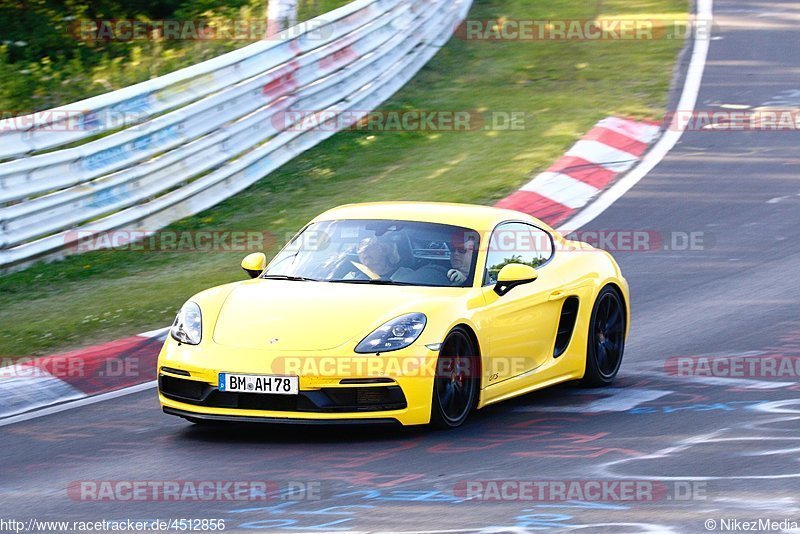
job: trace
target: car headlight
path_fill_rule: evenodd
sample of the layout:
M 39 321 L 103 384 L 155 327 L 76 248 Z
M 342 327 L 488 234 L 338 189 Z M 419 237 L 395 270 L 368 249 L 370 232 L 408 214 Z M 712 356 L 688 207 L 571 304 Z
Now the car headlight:
M 198 345 L 202 337 L 202 318 L 200 308 L 195 302 L 187 301 L 179 311 L 170 331 L 172 337 L 179 342 L 194 345 Z
M 363 339 L 355 349 L 355 353 L 372 353 L 387 352 L 401 349 L 409 346 L 420 336 L 426 324 L 426 316 L 421 313 L 409 313 L 390 320 Z

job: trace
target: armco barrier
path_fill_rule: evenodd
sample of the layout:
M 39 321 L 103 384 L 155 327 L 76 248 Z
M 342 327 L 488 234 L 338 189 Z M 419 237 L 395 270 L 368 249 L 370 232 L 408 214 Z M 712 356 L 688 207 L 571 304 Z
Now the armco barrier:
M 137 85 L 26 118 L 0 121 L 0 158 L 9 159 L 0 164 L 0 270 L 9 271 L 40 259 L 64 256 L 78 232 L 97 232 L 115 229 L 153 230 L 209 207 L 243 189 L 335 133 L 333 128 L 303 130 L 275 117 L 297 119 L 300 114 L 284 112 L 315 110 L 333 114 L 371 111 L 398 90 L 440 49 L 467 13 L 472 0 L 358 0 L 316 19 L 309 29 L 285 40 L 262 41 L 197 65 Z M 64 111 L 80 110 L 80 121 L 65 117 Z M 119 116 L 136 118 L 120 129 Z M 25 130 L 14 126 L 31 123 Z

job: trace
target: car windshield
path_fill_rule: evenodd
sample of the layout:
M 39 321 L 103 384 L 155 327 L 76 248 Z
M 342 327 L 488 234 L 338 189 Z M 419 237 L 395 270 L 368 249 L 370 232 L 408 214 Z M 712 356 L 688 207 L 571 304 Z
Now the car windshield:
M 301 281 L 309 280 L 357 284 L 410 285 L 444 287 L 467 287 L 472 285 L 480 236 L 474 230 L 442 224 L 394 220 L 338 220 L 313 223 L 296 236 L 271 262 L 261 277 Z

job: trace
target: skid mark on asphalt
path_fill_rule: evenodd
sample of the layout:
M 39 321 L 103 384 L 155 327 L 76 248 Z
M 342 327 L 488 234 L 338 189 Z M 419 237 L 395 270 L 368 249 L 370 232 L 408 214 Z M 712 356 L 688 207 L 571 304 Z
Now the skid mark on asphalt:
M 696 428 L 712 424 L 704 412 L 717 405 L 724 412 L 763 405 L 759 397 L 764 391 L 725 387 L 690 381 L 668 381 L 676 387 L 667 391 L 663 377 L 635 376 L 611 392 L 562 389 L 517 400 L 522 405 L 505 412 L 499 408 L 489 418 L 480 419 L 481 430 L 477 435 L 459 436 L 431 445 L 427 439 L 397 449 L 395 457 L 384 456 L 381 461 L 403 466 L 405 453 L 423 448 L 425 453 L 443 457 L 444 464 L 456 458 L 459 463 L 459 477 L 431 473 L 395 480 L 389 485 L 365 490 L 361 484 L 376 482 L 363 474 L 357 483 L 347 475 L 328 489 L 334 493 L 324 504 L 337 503 L 335 507 L 304 503 L 281 507 L 231 511 L 245 528 L 299 532 L 324 526 L 326 530 L 357 531 L 359 526 L 375 525 L 376 517 L 394 526 L 392 532 L 419 532 L 413 528 L 427 517 L 455 516 L 455 524 L 473 524 L 476 528 L 451 530 L 455 532 L 536 532 L 542 530 L 572 531 L 661 532 L 693 530 L 702 514 L 742 505 L 732 494 L 727 500 L 717 501 L 725 487 L 718 487 L 699 506 L 697 502 L 525 502 L 491 503 L 459 498 L 455 487 L 469 477 L 474 479 L 561 480 L 572 478 L 620 480 L 691 480 L 691 466 L 674 477 L 649 477 L 640 470 L 619 472 L 598 472 L 598 466 L 624 466 L 648 458 L 661 460 L 674 455 L 693 454 L 693 448 L 706 443 L 740 451 L 741 441 L 724 439 L 724 430 L 701 433 L 658 448 L 649 446 L 671 440 L 662 430 L 672 428 L 671 417 L 692 416 Z M 629 410 L 555 416 L 546 410 L 561 402 L 571 409 L 574 399 L 582 395 L 588 404 L 605 398 L 640 399 L 635 403 L 627 402 Z M 567 472 L 550 470 L 541 459 L 574 457 L 575 467 Z M 665 421 L 657 435 L 647 437 L 633 419 Z M 728 397 L 730 390 L 754 399 L 742 399 L 731 406 L 716 397 Z M 749 498 L 755 509 L 773 511 L 765 501 Z M 784 506 L 794 503 L 790 497 L 776 494 L 770 497 Z M 492 468 L 474 468 L 487 454 L 492 458 Z M 585 430 L 593 422 L 600 422 L 608 431 Z M 766 427 L 786 422 L 772 414 Z M 311 472 L 294 472 L 293 476 L 313 476 Z M 642 396 L 648 388 L 661 393 Z M 637 392 L 626 396 L 626 388 Z M 676 513 L 685 518 L 676 521 Z
M 688 405 L 700 417 L 700 412 L 747 411 L 747 416 L 726 419 L 723 424 L 711 420 L 713 432 L 698 433 L 681 439 L 678 443 L 637 458 L 621 458 L 604 463 L 599 471 L 607 476 L 667 480 L 775 480 L 800 478 L 800 427 L 797 423 L 800 418 L 800 400 L 795 398 L 770 400 L 747 397 L 757 394 L 793 394 L 789 386 L 779 390 L 750 389 L 738 387 L 725 388 L 701 379 L 699 384 L 709 391 L 709 403 Z M 631 412 L 642 413 L 641 406 Z M 726 461 L 716 461 L 722 454 Z
M 611 412 L 623 412 L 628 411 L 643 403 L 649 402 L 674 392 L 668 390 L 611 388 L 603 389 L 602 398 L 581 404 L 550 407 L 540 407 L 536 406 L 520 407 L 513 410 L 517 412 L 565 412 L 588 413 Z M 574 395 L 586 395 L 582 392 L 573 392 Z
M 712 463 L 706 456 L 729 455 L 733 465 L 749 463 L 750 471 L 768 466 L 757 462 L 759 457 L 768 456 L 773 465 L 773 456 L 796 457 L 795 438 L 777 439 L 774 434 L 792 434 L 797 404 L 792 399 L 768 400 L 760 396 L 786 395 L 788 388 L 748 388 L 737 382 L 711 384 L 693 379 L 651 374 L 629 378 L 611 391 L 559 389 L 513 401 L 520 404 L 504 414 L 502 409 L 493 411 L 504 418 L 496 424 L 482 419 L 480 434 L 446 441 L 426 448 L 427 453 L 444 455 L 470 465 L 472 460 L 491 454 L 493 468 L 461 471 L 466 476 L 528 480 L 580 478 L 619 480 L 689 481 L 714 479 L 719 482 L 702 501 L 613 503 L 585 502 L 535 502 L 491 503 L 463 500 L 471 507 L 462 509 L 453 489 L 459 481 L 450 476 L 438 482 L 430 475 L 374 491 L 335 494 L 333 502 L 355 497 L 376 507 L 370 511 L 353 509 L 352 521 L 340 523 L 353 526 L 369 524 L 379 514 L 390 524 L 399 526 L 395 532 L 413 531 L 413 522 L 403 529 L 402 515 L 413 512 L 421 517 L 455 513 L 461 524 L 468 520 L 477 526 L 470 532 L 535 532 L 541 530 L 573 531 L 660 532 L 695 530 L 709 514 L 742 509 L 789 513 L 797 507 L 796 500 L 777 491 L 761 496 L 727 483 L 743 478 L 739 475 L 710 477 L 692 475 Z M 718 421 L 714 414 L 745 411 L 764 414 L 764 421 L 738 418 L 753 432 L 752 436 L 729 437 L 728 421 Z M 538 460 L 556 457 L 575 458 L 574 470 L 553 472 Z M 296 531 L 311 527 L 301 521 L 314 516 L 299 514 L 286 518 L 279 530 Z M 575 397 L 585 397 L 583 407 L 605 401 L 612 411 L 576 413 Z M 659 422 L 658 435 L 647 436 L 639 423 L 653 418 Z M 670 430 L 682 425 L 687 420 L 685 439 L 670 440 Z M 668 462 L 675 457 L 688 457 L 693 461 L 671 467 Z M 608 431 L 585 431 L 594 422 L 603 422 Z M 571 415 L 553 416 L 554 409 L 563 409 Z M 703 427 L 717 430 L 693 433 Z M 487 514 L 494 519 L 485 528 Z M 669 444 L 649 449 L 657 442 Z M 504 470 L 504 459 L 511 461 Z M 679 416 L 681 423 L 671 421 Z M 645 516 L 649 521 L 636 521 Z

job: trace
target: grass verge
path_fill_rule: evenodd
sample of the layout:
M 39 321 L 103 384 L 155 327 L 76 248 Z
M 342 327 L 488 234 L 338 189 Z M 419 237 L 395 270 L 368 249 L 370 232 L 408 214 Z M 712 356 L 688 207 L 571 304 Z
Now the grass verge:
M 610 115 L 655 118 L 663 116 L 673 66 L 683 41 L 675 39 L 627 41 L 467 41 L 455 38 L 405 87 L 381 108 L 387 110 L 469 110 L 525 113 L 524 130 L 480 130 L 465 132 L 342 132 L 276 171 L 247 190 L 209 210 L 171 225 L 170 230 L 268 231 L 281 238 L 327 208 L 350 202 L 389 200 L 429 200 L 488 204 L 503 197 L 556 159 L 598 120 Z M 244 278 L 239 266 L 241 252 L 216 253 L 105 251 L 88 253 L 0 278 L 0 356 L 23 356 L 82 346 L 167 325 L 180 305 L 197 290 Z M 667 16 L 684 19 L 688 8 L 686 0 L 612 0 L 577 2 L 570 0 L 476 0 L 470 19 L 580 19 Z

